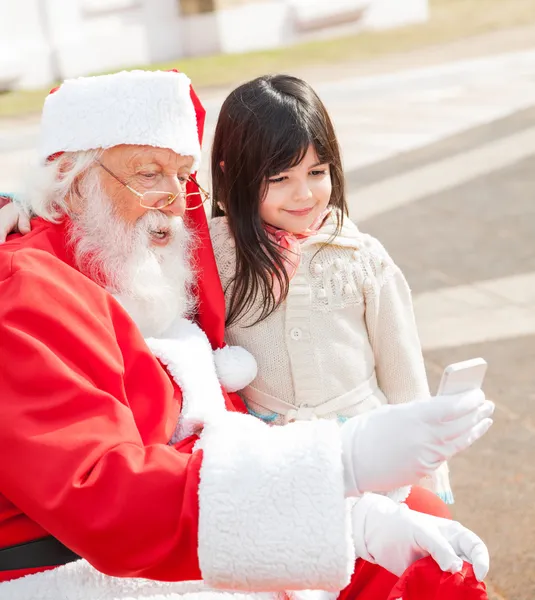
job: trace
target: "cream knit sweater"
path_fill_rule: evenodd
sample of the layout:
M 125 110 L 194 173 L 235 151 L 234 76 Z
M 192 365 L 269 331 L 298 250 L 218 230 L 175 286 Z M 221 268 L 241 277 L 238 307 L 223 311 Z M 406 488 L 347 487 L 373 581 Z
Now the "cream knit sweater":
M 288 296 L 281 306 L 265 320 L 251 327 L 261 309 L 258 302 L 246 317 L 226 329 L 226 343 L 244 347 L 257 359 L 258 376 L 241 394 L 250 412 L 268 422 L 280 424 L 296 419 L 323 418 L 344 420 L 387 403 L 400 403 L 429 397 L 429 389 L 414 316 L 410 290 L 404 276 L 378 240 L 362 232 L 346 218 L 341 233 L 333 240 L 337 220 L 332 215 L 316 234 L 301 242 L 302 257 L 299 267 L 291 281 Z M 235 271 L 235 245 L 225 217 L 210 221 L 210 231 L 219 273 L 228 298 Z M 446 464 L 439 471 L 430 486 L 446 501 L 452 501 Z

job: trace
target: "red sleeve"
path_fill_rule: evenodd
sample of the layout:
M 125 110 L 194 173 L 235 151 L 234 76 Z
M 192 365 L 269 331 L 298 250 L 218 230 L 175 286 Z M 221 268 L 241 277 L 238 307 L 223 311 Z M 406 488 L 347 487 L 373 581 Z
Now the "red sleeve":
M 20 261 L 15 252 L 11 267 L 6 267 L 6 256 L 0 257 L 0 373 L 0 493 L 41 526 L 106 574 L 179 581 L 201 578 L 197 557 L 198 487 L 202 453 L 187 454 L 165 444 L 163 427 L 172 397 L 172 386 L 152 357 L 144 350 L 142 337 L 129 331 L 118 340 L 114 302 L 101 300 L 107 294 L 95 293 L 93 283 L 53 257 L 37 261 Z

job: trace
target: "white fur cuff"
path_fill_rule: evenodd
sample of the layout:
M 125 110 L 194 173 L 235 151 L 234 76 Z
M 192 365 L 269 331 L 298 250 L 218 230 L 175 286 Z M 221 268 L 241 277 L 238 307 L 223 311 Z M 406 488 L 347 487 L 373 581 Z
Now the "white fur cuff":
M 349 518 L 345 504 L 339 428 L 336 423 L 324 420 L 293 423 L 283 427 L 271 427 L 249 415 L 227 413 L 219 423 L 205 425 L 201 443 L 204 453 L 199 490 L 199 560 L 204 580 L 213 587 L 250 591 L 258 590 L 307 589 L 341 590 L 348 584 L 354 567 L 354 555 Z
M 257 374 L 257 363 L 253 356 L 245 349 L 239 346 L 226 346 L 214 351 L 214 361 L 219 381 L 226 391 L 231 392 L 235 392 L 243 389 L 255 379 Z
M 213 354 L 211 346 L 206 335 L 196 324 L 185 319 L 178 319 L 164 335 L 169 335 L 170 339 L 150 338 L 146 339 L 147 344 L 153 353 L 166 367 L 182 391 L 183 401 L 179 423 L 170 442 L 175 443 L 198 431 L 204 422 L 217 418 L 226 413 L 225 400 L 215 371 Z

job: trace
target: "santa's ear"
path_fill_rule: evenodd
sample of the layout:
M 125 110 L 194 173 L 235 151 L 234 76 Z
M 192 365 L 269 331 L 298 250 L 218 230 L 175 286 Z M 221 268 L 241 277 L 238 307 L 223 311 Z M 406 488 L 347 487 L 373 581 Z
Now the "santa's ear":
M 61 181 L 72 167 L 73 162 L 71 157 L 67 155 L 67 157 L 63 151 L 60 151 L 55 153 L 48 156 L 45 163 L 57 163 L 57 172 L 56 176 Z M 55 88 L 49 93 L 53 93 L 60 88 Z
M 72 159 L 69 157 L 63 157 L 59 159 L 58 158 L 59 162 L 57 174 L 59 179 L 63 179 L 70 170 L 72 169 L 73 163 Z

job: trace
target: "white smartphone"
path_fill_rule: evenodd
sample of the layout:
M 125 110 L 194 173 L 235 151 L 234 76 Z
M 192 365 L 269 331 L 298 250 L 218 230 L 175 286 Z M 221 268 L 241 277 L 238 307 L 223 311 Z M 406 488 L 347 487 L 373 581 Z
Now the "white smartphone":
M 438 390 L 438 395 L 444 395 L 457 394 L 478 389 L 482 387 L 487 368 L 487 362 L 482 358 L 476 358 L 452 364 L 445 368 Z

